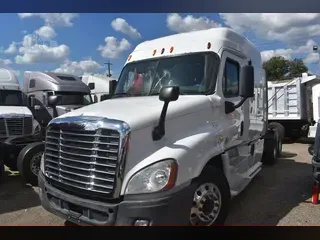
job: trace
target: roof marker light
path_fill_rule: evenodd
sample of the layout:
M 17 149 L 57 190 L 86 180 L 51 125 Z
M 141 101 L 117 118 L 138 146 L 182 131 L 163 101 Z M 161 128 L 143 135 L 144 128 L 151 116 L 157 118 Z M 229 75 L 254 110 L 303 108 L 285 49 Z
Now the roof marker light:
M 156 50 L 153 50 L 153 57 L 156 53 Z
M 164 47 L 163 49 L 162 47 L 161 54 L 163 54 L 165 50 Z
M 208 42 L 207 47 L 207 49 L 210 49 L 211 48 L 211 44 L 212 43 Z
M 129 55 L 128 60 L 129 62 L 131 60 L 132 56 L 133 55 Z
M 171 47 L 170 49 L 170 53 L 172 53 L 174 49 L 174 47 Z

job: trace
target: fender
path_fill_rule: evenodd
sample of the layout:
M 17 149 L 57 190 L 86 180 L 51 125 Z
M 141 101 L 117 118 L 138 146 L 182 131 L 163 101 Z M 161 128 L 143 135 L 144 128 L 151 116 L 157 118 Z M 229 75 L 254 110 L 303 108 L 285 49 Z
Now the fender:
M 178 164 L 178 173 L 176 181 L 176 186 L 182 185 L 199 176 L 209 160 L 216 156 L 222 154 L 225 150 L 238 143 L 237 137 L 238 133 L 238 127 L 239 123 L 236 121 L 230 121 L 226 120 L 225 122 L 218 121 L 214 122 L 209 122 L 192 131 L 187 133 L 188 136 L 185 136 L 172 143 L 168 141 L 174 137 L 169 134 L 162 139 L 158 144 L 163 145 L 157 149 L 151 149 L 153 145 L 149 145 L 150 147 L 149 152 L 154 152 L 145 158 L 136 154 L 127 157 L 131 158 L 144 159 L 140 161 L 126 173 L 122 183 L 121 195 L 124 195 L 125 189 L 131 177 L 144 168 L 163 159 L 175 159 Z M 131 137 L 139 139 L 141 137 L 151 130 L 148 128 L 137 132 L 133 132 Z M 150 143 L 147 139 L 146 142 L 138 141 L 133 141 L 133 145 L 128 148 L 136 148 L 135 142 L 141 146 L 142 145 Z M 171 126 L 178 126 L 175 124 L 171 124 Z M 168 134 L 170 132 L 168 128 Z

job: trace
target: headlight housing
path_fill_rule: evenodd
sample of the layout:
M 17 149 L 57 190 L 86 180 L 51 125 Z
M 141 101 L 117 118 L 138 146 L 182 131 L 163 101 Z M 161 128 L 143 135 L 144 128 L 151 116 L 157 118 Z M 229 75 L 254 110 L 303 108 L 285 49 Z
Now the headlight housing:
M 148 193 L 157 192 L 161 190 L 168 189 L 172 188 L 175 183 L 177 172 L 177 165 L 176 161 L 172 159 L 164 160 L 150 165 L 145 168 L 141 170 L 131 177 L 126 187 L 125 194 L 135 194 Z
M 41 172 L 44 173 L 44 155 L 43 153 L 41 157 L 40 168 Z

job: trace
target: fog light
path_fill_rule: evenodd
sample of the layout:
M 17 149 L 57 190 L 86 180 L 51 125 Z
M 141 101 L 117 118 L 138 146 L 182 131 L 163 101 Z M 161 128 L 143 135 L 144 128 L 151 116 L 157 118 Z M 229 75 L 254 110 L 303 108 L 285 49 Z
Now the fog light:
M 134 224 L 134 226 L 149 226 L 150 222 L 147 220 L 136 220 Z

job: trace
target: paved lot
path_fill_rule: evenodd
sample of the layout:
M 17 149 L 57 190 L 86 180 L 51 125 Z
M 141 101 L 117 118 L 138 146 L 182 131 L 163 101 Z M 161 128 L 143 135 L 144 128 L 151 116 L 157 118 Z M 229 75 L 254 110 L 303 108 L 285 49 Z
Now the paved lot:
M 294 143 L 284 145 L 283 156 L 275 166 L 269 167 L 265 167 L 263 170 L 247 188 L 247 189 L 232 201 L 231 211 L 226 224 L 237 225 L 316 225 L 320 225 L 320 206 L 313 206 L 310 201 L 312 181 L 311 172 L 310 157 L 307 151 L 307 144 Z M 64 221 L 42 209 L 38 197 L 36 188 L 25 186 L 19 181 L 19 176 L 9 172 L 4 184 L 0 186 L 0 225 L 63 225 Z

